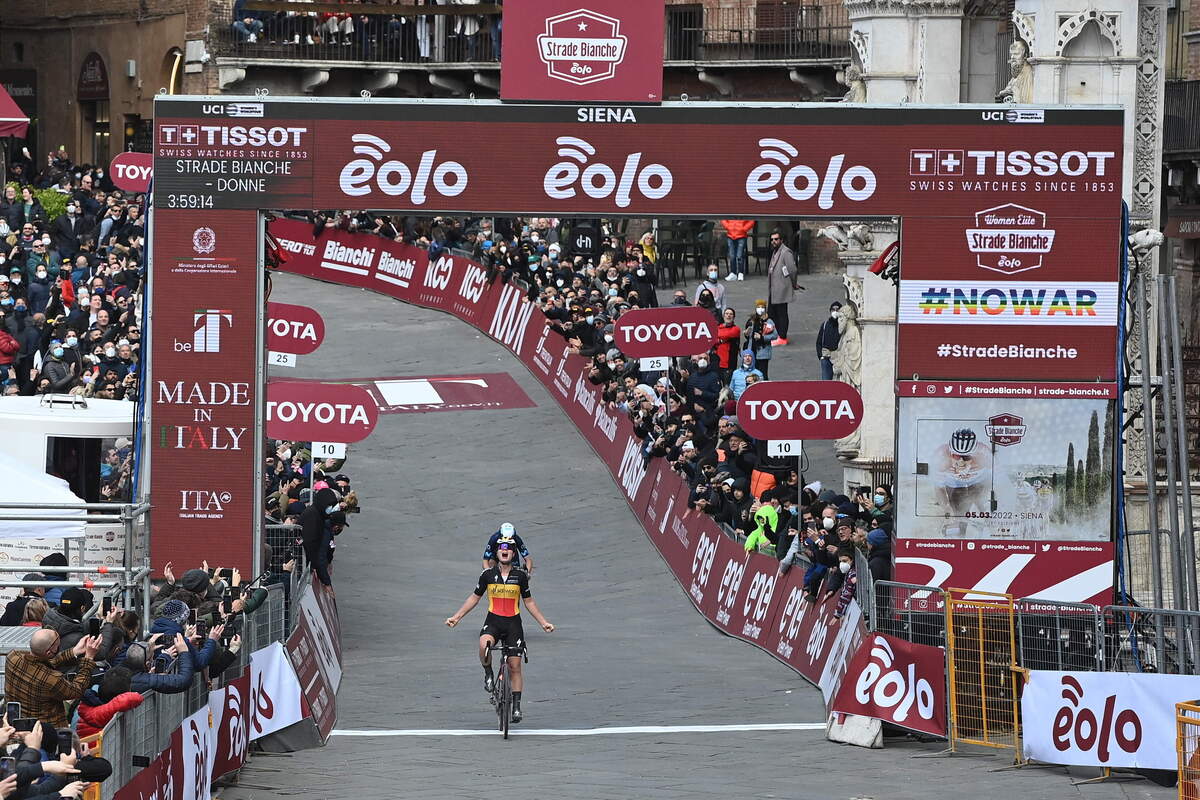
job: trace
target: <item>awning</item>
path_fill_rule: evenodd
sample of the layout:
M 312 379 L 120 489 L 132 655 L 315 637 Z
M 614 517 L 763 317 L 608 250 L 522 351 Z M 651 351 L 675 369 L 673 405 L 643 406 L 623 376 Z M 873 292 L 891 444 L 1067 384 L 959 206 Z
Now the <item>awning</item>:
M 0 85 L 0 137 L 11 137 L 24 138 L 29 124 L 29 119 L 20 109 L 4 88 Z
M 1200 206 L 1179 206 L 1169 210 L 1169 220 L 1164 234 L 1169 238 L 1186 239 L 1200 238 Z

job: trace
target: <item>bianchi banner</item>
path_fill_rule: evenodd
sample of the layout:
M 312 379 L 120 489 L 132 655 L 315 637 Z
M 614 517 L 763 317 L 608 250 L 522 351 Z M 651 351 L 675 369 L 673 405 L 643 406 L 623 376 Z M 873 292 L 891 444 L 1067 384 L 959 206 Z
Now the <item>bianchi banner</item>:
M 901 397 L 898 430 L 896 511 L 898 536 L 917 539 L 1059 541 L 1108 541 L 1111 537 L 1113 428 L 1110 402 L 1103 399 L 1027 399 L 936 397 Z

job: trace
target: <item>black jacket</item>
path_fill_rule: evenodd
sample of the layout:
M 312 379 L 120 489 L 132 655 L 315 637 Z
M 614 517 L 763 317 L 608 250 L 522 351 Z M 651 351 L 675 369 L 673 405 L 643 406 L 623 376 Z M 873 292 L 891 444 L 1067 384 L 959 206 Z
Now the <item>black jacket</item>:
M 827 317 L 822 324 L 817 334 L 816 343 L 816 355 L 820 357 L 822 349 L 837 350 L 840 340 L 840 335 L 837 322 L 831 317 Z

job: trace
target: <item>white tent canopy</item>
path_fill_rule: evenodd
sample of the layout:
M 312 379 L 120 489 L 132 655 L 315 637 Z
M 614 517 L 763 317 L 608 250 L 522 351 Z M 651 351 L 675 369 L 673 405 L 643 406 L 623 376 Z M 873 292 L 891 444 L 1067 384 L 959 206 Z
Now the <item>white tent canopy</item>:
M 73 493 L 65 480 L 33 470 L 9 456 L 0 453 L 0 503 L 42 504 L 84 504 L 83 500 Z M 85 536 L 86 511 L 58 509 L 0 509 L 0 515 L 78 517 L 79 521 L 0 521 L 0 539 L 53 538 L 81 538 Z

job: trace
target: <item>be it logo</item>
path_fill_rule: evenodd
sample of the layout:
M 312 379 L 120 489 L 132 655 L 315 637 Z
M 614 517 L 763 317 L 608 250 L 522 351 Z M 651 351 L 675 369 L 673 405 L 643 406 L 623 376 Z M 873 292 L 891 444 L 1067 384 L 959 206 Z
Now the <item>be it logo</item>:
M 231 310 L 209 309 L 203 309 L 193 312 L 193 323 L 194 327 L 192 341 L 188 343 L 174 340 L 174 352 L 219 353 L 221 348 L 221 335 L 222 325 L 226 324 L 231 327 L 233 323 L 233 314 Z

